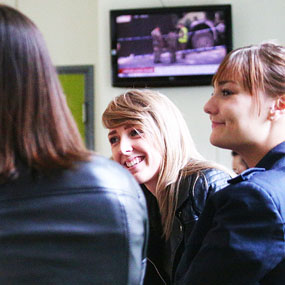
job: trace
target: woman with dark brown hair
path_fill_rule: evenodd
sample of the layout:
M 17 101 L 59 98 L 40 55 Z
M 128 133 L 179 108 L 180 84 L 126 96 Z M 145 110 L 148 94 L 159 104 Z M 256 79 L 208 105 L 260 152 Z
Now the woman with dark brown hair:
M 109 284 L 116 280 L 116 284 L 139 284 L 143 278 L 147 217 L 145 202 L 139 187 L 131 175 L 118 164 L 102 157 L 93 154 L 86 149 L 68 108 L 54 67 L 41 34 L 33 22 L 20 12 L 8 6 L 0 5 L 0 230 L 0 284 L 34 284 L 38 283 L 51 284 Z

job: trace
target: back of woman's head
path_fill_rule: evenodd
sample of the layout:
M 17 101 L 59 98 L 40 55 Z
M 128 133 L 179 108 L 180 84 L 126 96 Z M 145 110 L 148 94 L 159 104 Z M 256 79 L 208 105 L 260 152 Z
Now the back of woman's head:
M 40 32 L 31 20 L 20 12 L 8 6 L 0 5 L 0 177 L 4 180 L 17 173 L 16 161 L 20 161 L 33 169 L 44 172 L 56 168 L 67 168 L 71 166 L 73 160 L 80 160 L 87 157 L 86 153 L 82 157 L 82 153 L 86 152 L 78 131 L 66 104 L 64 95 L 61 89 L 55 69 L 52 63 L 43 38 Z
M 221 64 L 217 72 L 213 78 L 213 84 L 226 79 L 236 80 L 240 82 L 245 90 L 256 97 L 258 103 L 257 92 L 261 91 L 270 96 L 275 97 L 285 94 L 285 47 L 272 43 L 267 43 L 263 43 L 259 45 L 254 45 L 236 49 L 227 55 Z
M 130 90 L 111 101 L 102 116 L 103 123 L 106 128 L 111 129 L 126 124 L 138 124 L 146 135 L 154 144 L 161 153 L 163 158 L 163 162 L 161 176 L 165 173 L 165 184 L 173 183 L 177 179 L 178 173 L 188 162 L 190 158 L 201 158 L 195 147 L 184 119 L 181 113 L 178 109 L 166 96 L 154 91 L 145 89 L 141 90 Z

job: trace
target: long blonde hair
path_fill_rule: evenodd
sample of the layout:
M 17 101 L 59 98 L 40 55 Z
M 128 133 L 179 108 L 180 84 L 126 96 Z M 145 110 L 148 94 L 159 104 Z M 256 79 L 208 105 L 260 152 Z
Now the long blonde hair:
M 183 177 L 200 171 L 209 168 L 218 167 L 215 163 L 206 161 L 198 152 L 191 137 L 186 123 L 181 113 L 178 109 L 166 96 L 154 91 L 145 89 L 144 90 L 132 89 L 123 94 L 118 96 L 111 101 L 104 112 L 102 117 L 103 125 L 109 129 L 114 128 L 126 124 L 133 124 L 140 125 L 147 138 L 151 138 L 155 145 L 162 155 L 162 163 L 156 188 L 156 194 L 161 214 L 163 227 L 166 238 L 169 238 L 171 231 L 177 203 L 180 183 Z

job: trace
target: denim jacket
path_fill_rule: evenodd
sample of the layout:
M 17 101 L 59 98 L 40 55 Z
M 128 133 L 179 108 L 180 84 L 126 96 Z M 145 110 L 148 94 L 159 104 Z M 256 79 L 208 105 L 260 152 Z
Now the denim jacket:
M 228 186 L 210 197 L 195 227 L 187 244 L 187 249 L 184 253 L 175 274 L 175 284 L 189 284 L 193 285 L 208 284 L 229 284 L 233 285 L 248 284 L 285 284 L 285 164 L 285 141 L 268 152 L 254 168 L 247 169 L 238 176 L 230 180 Z

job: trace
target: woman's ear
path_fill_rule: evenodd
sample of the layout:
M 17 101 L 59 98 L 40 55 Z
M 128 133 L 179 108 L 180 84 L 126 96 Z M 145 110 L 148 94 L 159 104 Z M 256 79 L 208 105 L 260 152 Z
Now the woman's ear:
M 277 120 L 281 116 L 285 114 L 285 94 L 281 96 L 280 96 L 275 100 L 274 101 L 270 109 L 268 119 L 272 121 Z
M 285 94 L 279 97 L 278 98 L 276 101 L 276 106 L 278 110 L 284 110 L 285 108 Z

